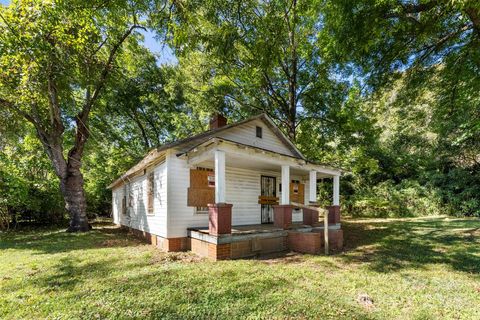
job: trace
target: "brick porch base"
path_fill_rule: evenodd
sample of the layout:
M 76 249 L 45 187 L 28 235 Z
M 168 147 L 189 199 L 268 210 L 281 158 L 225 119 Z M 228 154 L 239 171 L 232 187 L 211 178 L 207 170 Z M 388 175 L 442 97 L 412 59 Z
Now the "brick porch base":
M 186 251 L 186 250 L 190 249 L 188 237 L 165 238 L 160 236 L 154 235 L 148 232 L 136 229 L 129 227 L 122 226 L 122 228 L 126 229 L 136 237 L 146 242 L 155 246 L 163 251 L 168 252 Z

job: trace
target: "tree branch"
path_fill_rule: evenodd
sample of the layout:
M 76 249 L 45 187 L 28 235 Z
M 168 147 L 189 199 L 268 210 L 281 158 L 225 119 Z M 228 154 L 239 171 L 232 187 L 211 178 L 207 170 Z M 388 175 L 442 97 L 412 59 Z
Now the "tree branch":
M 10 101 L 0 98 L 0 105 L 1 105 L 6 108 L 8 108 L 12 110 L 18 114 L 23 117 L 28 121 L 34 125 L 36 125 L 37 124 L 35 119 L 30 115 L 19 108 L 13 103 Z
M 326 122 L 332 124 L 337 124 L 334 121 L 320 116 L 316 116 L 317 115 L 313 116 L 309 116 L 301 118 L 297 123 L 295 127 L 297 127 L 303 122 L 306 120 L 319 120 L 323 122 Z
M 110 51 L 108 58 L 93 91 L 93 93 L 90 98 L 86 101 L 82 110 L 77 116 L 85 123 L 88 118 L 89 113 L 91 108 L 98 98 L 100 93 L 104 86 L 107 78 L 110 72 L 113 61 L 117 52 L 124 42 L 133 31 L 133 30 L 138 28 L 145 29 L 144 27 L 135 24 L 130 27 L 120 38 L 114 45 Z
M 458 29 L 445 35 L 434 43 L 422 48 L 422 49 L 417 52 L 421 53 L 419 52 L 424 52 L 419 59 L 420 62 L 424 61 L 429 55 L 438 50 L 449 40 L 463 32 L 472 29 L 472 25 L 468 24 L 465 24 Z
M 273 93 L 271 95 L 267 89 L 267 93 L 275 102 L 276 100 L 279 105 L 279 106 L 286 110 L 288 107 L 288 103 L 283 96 L 282 96 L 276 91 L 270 78 L 266 72 L 262 70 L 262 73 L 266 81 L 267 86 L 270 91 Z
M 465 10 L 469 18 L 473 24 L 475 32 L 477 33 L 477 36 L 480 40 L 480 10 L 475 8 L 471 8 L 471 7 Z
M 57 87 L 55 81 L 53 77 L 53 73 L 50 65 L 47 77 L 47 90 L 49 99 L 50 119 L 51 124 L 56 133 L 60 135 L 64 132 L 65 129 L 61 118 L 58 98 L 58 94 Z
M 434 0 L 433 0 L 426 3 L 421 3 L 417 4 L 411 3 L 398 3 L 402 9 L 401 8 L 401 12 L 390 12 L 385 15 L 385 18 L 397 18 L 401 17 L 406 14 L 408 15 L 411 14 L 416 14 L 431 10 L 433 8 L 439 4 L 439 2 Z M 414 20 L 417 22 L 419 21 Z
M 405 13 L 419 13 L 430 10 L 431 9 L 437 5 L 438 5 L 438 1 L 433 0 L 425 3 L 420 3 L 416 4 L 412 3 L 404 3 L 406 4 L 400 3 L 400 4 L 403 9 L 404 14 Z
M 85 143 L 88 139 L 90 133 L 87 126 L 89 113 L 94 104 L 97 100 L 110 72 L 117 52 L 125 41 L 135 29 L 139 28 L 146 29 L 138 24 L 133 24 L 118 40 L 113 46 L 109 53 L 107 60 L 94 87 L 92 95 L 87 87 L 87 95 L 82 110 L 75 116 L 76 128 L 77 126 L 74 145 L 69 151 L 68 156 L 69 159 L 68 164 L 69 167 L 77 167 L 81 166 L 81 159 L 83 152 Z M 72 162 L 70 159 L 77 160 Z

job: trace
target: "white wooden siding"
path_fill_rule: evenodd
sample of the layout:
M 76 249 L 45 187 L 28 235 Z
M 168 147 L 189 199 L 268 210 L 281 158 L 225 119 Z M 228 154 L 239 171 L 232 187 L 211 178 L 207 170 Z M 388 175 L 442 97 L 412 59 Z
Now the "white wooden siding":
M 166 162 L 168 170 L 167 177 L 167 189 L 168 193 L 167 197 L 168 207 L 168 225 L 167 236 L 168 238 L 177 237 L 183 237 L 187 236 L 187 227 L 208 226 L 208 214 L 195 214 L 195 208 L 187 206 L 187 200 L 188 188 L 190 185 L 190 168 L 186 160 L 177 157 L 175 150 L 168 150 L 166 154 Z
M 248 145 L 250 145 L 286 155 L 295 156 L 283 141 L 279 139 L 277 135 L 262 121 L 258 119 L 256 119 L 246 123 L 218 133 L 217 136 L 233 141 Z M 256 127 L 258 126 L 262 128 L 262 138 L 256 138 Z
M 119 215 L 121 214 L 121 210 L 123 194 L 123 186 L 116 188 L 112 190 L 112 208 L 113 222 L 117 224 L 119 224 Z
M 152 214 L 147 214 L 147 205 L 148 201 L 147 186 L 147 179 L 148 173 L 133 179 L 128 185 L 133 196 L 131 208 L 129 205 L 130 202 L 127 197 L 127 205 L 128 215 L 122 215 L 122 201 L 124 194 L 124 187 L 123 185 L 113 190 L 113 212 L 114 222 L 126 226 L 151 233 L 159 236 L 166 237 L 167 231 L 167 168 L 165 162 L 158 165 L 154 168 L 154 210 Z
M 278 188 L 280 181 L 280 172 L 276 171 L 254 170 L 231 167 L 226 166 L 226 202 L 233 204 L 232 211 L 232 225 L 240 225 L 261 224 L 261 207 L 258 203 L 258 197 L 260 194 L 260 183 L 262 175 L 276 177 L 277 187 L 277 196 L 280 196 Z M 208 214 L 196 214 L 194 207 L 187 207 L 187 188 L 189 187 L 190 169 L 186 160 L 177 158 L 174 151 L 167 155 L 168 179 L 168 237 L 183 237 L 187 236 L 187 228 L 192 227 L 208 227 Z M 303 180 L 303 177 L 292 175 L 290 179 Z

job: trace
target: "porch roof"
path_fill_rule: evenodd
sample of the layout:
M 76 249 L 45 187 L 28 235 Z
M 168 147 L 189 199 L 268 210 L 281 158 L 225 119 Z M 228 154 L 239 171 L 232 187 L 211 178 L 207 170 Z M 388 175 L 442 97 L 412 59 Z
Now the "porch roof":
M 221 150 L 226 152 L 230 165 L 235 166 L 257 168 L 262 166 L 262 164 L 269 165 L 278 165 L 276 166 L 288 165 L 294 169 L 305 171 L 314 171 L 329 176 L 339 176 L 344 172 L 340 169 L 284 154 L 261 148 L 218 137 L 213 137 L 193 147 L 189 150 L 185 152 L 180 152 L 176 156 L 186 158 L 191 165 L 199 164 L 205 161 L 213 160 L 215 150 Z
M 265 113 L 260 114 L 239 122 L 233 123 L 211 130 L 183 139 L 162 145 L 150 151 L 145 157 L 126 172 L 112 182 L 107 188 L 110 189 L 133 177 L 147 167 L 157 164 L 159 158 L 165 157 L 165 151 L 169 149 L 176 149 L 182 152 L 185 152 L 199 145 L 209 141 L 218 134 L 227 130 L 258 119 L 263 121 L 274 133 L 281 141 L 285 143 L 295 156 L 300 159 L 306 159 L 303 155 L 293 143 L 288 138 L 275 124 L 271 118 Z

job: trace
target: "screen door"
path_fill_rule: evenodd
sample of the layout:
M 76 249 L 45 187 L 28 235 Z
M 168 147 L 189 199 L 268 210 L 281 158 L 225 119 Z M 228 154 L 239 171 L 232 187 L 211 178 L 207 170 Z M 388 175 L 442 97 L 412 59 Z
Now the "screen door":
M 276 178 L 268 176 L 261 176 L 261 196 L 276 197 Z M 261 204 L 261 223 L 273 223 L 273 206 L 270 204 Z

